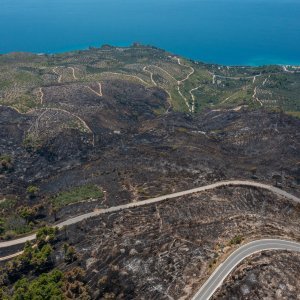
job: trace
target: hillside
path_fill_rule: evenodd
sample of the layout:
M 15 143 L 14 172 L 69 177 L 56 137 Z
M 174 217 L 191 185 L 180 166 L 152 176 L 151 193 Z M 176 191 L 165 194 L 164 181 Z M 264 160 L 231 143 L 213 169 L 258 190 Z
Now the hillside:
M 128 48 L 116 48 L 108 46 L 82 51 L 77 51 L 54 55 L 36 55 L 25 53 L 14 53 L 0 56 L 1 75 L 0 80 L 0 104 L 14 106 L 22 112 L 49 107 L 66 108 L 73 93 L 79 92 L 87 97 L 100 97 L 102 81 L 110 81 L 119 80 L 139 84 L 147 88 L 156 88 L 164 89 L 167 94 L 168 102 L 173 111 L 199 112 L 206 108 L 235 108 L 241 105 L 245 105 L 252 108 L 267 107 L 297 114 L 300 110 L 299 103 L 300 73 L 299 68 L 288 66 L 234 67 L 207 64 L 188 60 L 156 48 L 137 44 Z M 61 97 L 65 95 L 63 103 L 57 103 L 55 97 Z M 164 113 L 163 106 L 156 113 Z M 109 91 L 104 82 L 103 90 Z
M 83 221 L 59 232 L 49 232 L 43 228 L 82 214 L 198 187 L 223 180 L 249 180 L 277 186 L 294 195 L 300 195 L 300 118 L 300 71 L 292 66 L 230 67 L 206 64 L 185 59 L 153 47 L 135 45 L 128 48 L 104 47 L 55 55 L 36 55 L 25 53 L 13 53 L 0 56 L 0 232 L 1 240 L 9 240 L 40 229 L 41 233 L 36 246 L 27 246 L 24 256 L 2 267 L 0 285 L 11 288 L 20 278 L 20 274 L 29 274 L 32 281 L 57 267 L 84 288 L 82 299 L 143 299 L 182 299 L 190 298 L 218 261 L 233 249 L 237 236 L 246 241 L 259 237 L 281 237 L 299 239 L 299 204 L 254 187 L 226 187 L 176 199 L 172 204 L 168 202 L 105 215 Z M 1 257 L 20 251 L 24 244 L 1 251 Z M 63 281 L 65 296 L 71 284 L 67 279 L 58 279 Z M 223 291 L 219 291 L 219 296 L 231 297 Z M 56 279 L 66 275 L 52 274 Z M 74 271 L 74 267 L 81 267 L 82 271 Z M 18 275 L 11 271 L 16 268 Z

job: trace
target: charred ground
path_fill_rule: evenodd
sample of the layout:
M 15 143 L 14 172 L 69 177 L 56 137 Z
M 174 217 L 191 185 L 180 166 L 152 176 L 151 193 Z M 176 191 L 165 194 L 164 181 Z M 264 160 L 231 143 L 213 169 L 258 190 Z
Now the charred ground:
M 300 81 L 297 69 L 272 66 L 255 68 L 227 67 L 203 64 L 182 59 L 158 49 L 136 45 L 130 48 L 112 48 L 107 46 L 100 49 L 56 55 L 13 54 L 0 56 L 0 178 L 1 238 L 7 239 L 69 217 L 97 209 L 145 199 L 228 179 L 251 179 L 279 186 L 299 196 L 300 169 L 299 158 L 300 144 L 299 129 L 300 123 L 298 94 Z M 75 264 L 81 264 L 86 272 L 85 279 L 92 298 L 101 298 L 106 293 L 140 299 L 144 292 L 145 299 L 189 297 L 194 290 L 206 277 L 223 251 L 233 238 L 240 235 L 247 240 L 259 236 L 282 236 L 298 239 L 299 207 L 265 192 L 251 189 L 228 188 L 201 195 L 197 195 L 162 204 L 97 218 L 69 228 L 54 246 L 54 265 L 66 271 L 72 269 L 63 260 L 61 253 L 64 241 L 73 246 L 78 254 Z M 149 271 L 154 282 L 148 284 L 145 275 Z M 115 283 L 116 289 L 106 284 L 110 279 Z
M 299 254 L 288 252 L 279 252 L 265 251 L 265 252 L 257 254 L 246 260 L 241 264 L 237 268 L 233 273 L 230 278 L 227 279 L 223 287 L 218 290 L 212 299 L 260 299 L 264 298 L 271 299 L 296 299 L 300 292 L 299 289 L 300 283 L 298 273 L 299 275 L 300 259 Z

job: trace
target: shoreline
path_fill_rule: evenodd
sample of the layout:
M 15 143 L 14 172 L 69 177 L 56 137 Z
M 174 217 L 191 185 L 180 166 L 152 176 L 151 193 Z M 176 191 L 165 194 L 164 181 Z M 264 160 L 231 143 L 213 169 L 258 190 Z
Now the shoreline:
M 212 61 L 199 58 L 192 58 L 187 55 L 179 53 L 173 53 L 176 51 L 173 51 L 154 46 L 155 45 L 147 45 L 136 43 L 142 48 L 150 48 L 157 49 L 162 51 L 169 52 L 175 55 L 192 61 L 196 63 L 202 63 L 212 65 L 234 67 L 253 67 L 272 66 L 291 67 L 300 68 L 300 62 L 295 62 L 283 60 L 282 62 L 273 62 L 273 59 L 265 62 L 260 63 L 250 62 L 241 63 L 233 64 L 228 64 L 220 62 Z M 108 46 L 115 50 L 120 49 L 130 49 L 136 47 L 134 44 L 128 45 L 114 45 L 102 44 L 104 45 L 92 46 L 94 45 L 86 46 L 82 46 L 66 49 L 61 49 L 57 51 L 51 52 L 53 51 L 45 52 L 38 52 L 24 51 L 20 50 L 8 52 L 0 52 L 0 56 L 4 55 L 8 55 L 12 54 L 21 53 L 36 55 L 40 56 L 47 55 L 61 55 L 74 52 L 83 51 L 88 51 L 94 49 L 101 50 L 104 46 Z M 256 61 L 253 58 L 252 61 Z M 258 60 L 261 61 L 261 59 Z

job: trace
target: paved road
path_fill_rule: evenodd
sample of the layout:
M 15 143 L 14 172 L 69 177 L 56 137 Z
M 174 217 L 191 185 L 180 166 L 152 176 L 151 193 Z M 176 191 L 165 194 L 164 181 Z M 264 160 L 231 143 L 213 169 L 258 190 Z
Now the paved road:
M 295 251 L 300 252 L 300 243 L 289 241 L 273 239 L 266 239 L 262 240 L 259 240 L 246 244 L 238 249 L 234 252 L 218 267 L 201 288 L 195 295 L 191 300 L 208 300 L 213 294 L 222 284 L 225 279 L 229 274 L 242 260 L 251 255 L 258 252 L 265 250 L 284 250 Z
M 118 206 L 112 207 L 106 209 L 102 209 L 74 217 L 62 222 L 54 225 L 60 228 L 77 223 L 89 218 L 98 216 L 103 214 L 110 213 L 132 208 L 151 204 L 161 202 L 165 200 L 171 199 L 191 194 L 205 191 L 213 189 L 224 186 L 240 186 L 255 187 L 264 189 L 287 198 L 293 201 L 300 203 L 300 198 L 299 198 L 280 189 L 273 186 L 251 181 L 232 180 L 230 181 L 222 181 L 205 186 L 171 194 L 158 197 L 141 201 Z M 34 234 L 29 236 L 9 241 L 1 242 L 0 245 L 0 258 L 1 256 L 1 249 L 8 247 L 25 243 L 27 241 L 31 241 L 35 239 L 36 235 Z

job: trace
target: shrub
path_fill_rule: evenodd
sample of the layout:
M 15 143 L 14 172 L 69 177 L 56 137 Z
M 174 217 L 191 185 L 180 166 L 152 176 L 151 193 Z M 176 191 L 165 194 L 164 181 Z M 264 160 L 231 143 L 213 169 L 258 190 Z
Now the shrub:
M 230 245 L 234 245 L 241 244 L 242 240 L 243 242 L 243 237 L 239 235 L 237 235 L 230 240 Z
M 84 279 L 85 275 L 85 271 L 81 268 L 77 267 L 65 273 L 63 284 L 63 288 L 62 289 L 67 300 L 68 299 L 77 299 L 88 300 L 92 298 L 90 298 L 88 289 L 85 283 L 86 283 Z
M 0 172 L 3 171 L 9 171 L 13 169 L 12 162 L 12 158 L 8 155 L 0 155 Z
M 26 191 L 29 195 L 31 197 L 36 197 L 39 191 L 39 188 L 35 186 L 32 185 L 28 187 Z
M 74 262 L 77 258 L 77 256 L 76 251 L 74 247 L 67 245 L 69 244 L 64 244 L 64 250 L 65 254 L 64 259 L 66 263 L 70 263 Z
M 26 220 L 27 223 L 33 222 L 37 214 L 38 210 L 38 208 L 36 207 L 30 207 L 22 206 L 17 209 L 17 212 L 19 216 Z

